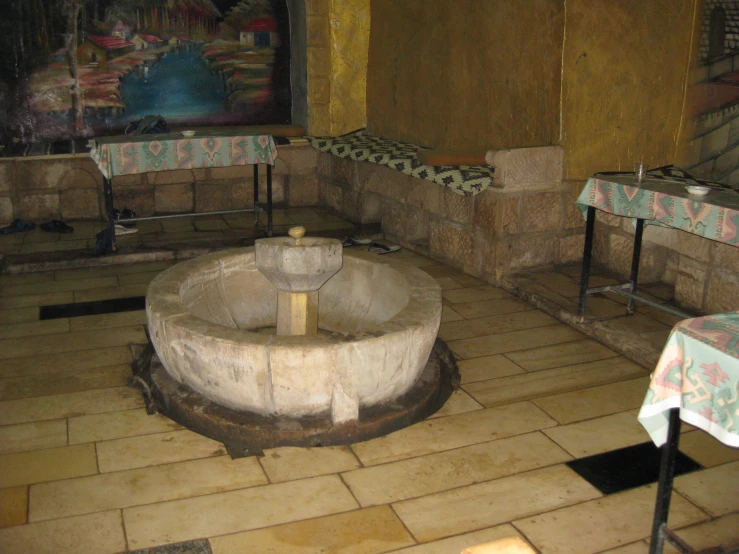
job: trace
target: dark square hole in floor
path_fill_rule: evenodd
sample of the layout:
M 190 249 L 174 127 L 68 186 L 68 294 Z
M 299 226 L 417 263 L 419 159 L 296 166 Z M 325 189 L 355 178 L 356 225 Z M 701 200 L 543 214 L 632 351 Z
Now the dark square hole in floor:
M 610 494 L 653 483 L 658 481 L 660 464 L 661 450 L 652 443 L 648 442 L 568 462 L 567 465 L 603 493 Z M 681 452 L 677 453 L 675 476 L 704 468 Z
M 39 320 L 46 320 L 71 317 L 75 317 L 106 314 L 141 310 L 145 309 L 145 296 L 131 297 L 97 301 L 44 306 L 40 307 Z

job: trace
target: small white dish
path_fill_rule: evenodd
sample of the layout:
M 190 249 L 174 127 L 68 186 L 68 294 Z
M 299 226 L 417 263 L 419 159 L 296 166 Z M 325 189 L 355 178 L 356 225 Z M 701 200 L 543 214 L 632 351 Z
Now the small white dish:
M 699 196 L 703 196 L 707 195 L 710 191 L 710 187 L 697 185 L 689 185 L 685 187 L 687 191 L 690 195 Z
M 181 133 L 184 137 L 189 138 L 193 137 L 196 133 L 196 131 L 192 130 L 184 130 L 186 131 L 181 131 Z

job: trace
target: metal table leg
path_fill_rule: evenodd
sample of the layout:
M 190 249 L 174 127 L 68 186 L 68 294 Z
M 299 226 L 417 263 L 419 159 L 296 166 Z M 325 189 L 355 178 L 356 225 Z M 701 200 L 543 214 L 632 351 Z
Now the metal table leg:
M 254 211 L 255 219 L 258 219 L 259 209 L 258 211 L 259 193 L 259 166 L 255 163 L 253 166 L 253 189 Z
M 635 294 L 637 287 L 639 266 L 642 241 L 644 224 L 644 219 L 637 219 L 636 222 L 634 244 L 632 258 L 631 272 L 629 281 L 631 294 Z M 629 298 L 627 305 L 627 311 L 629 314 L 633 314 L 635 310 L 635 301 L 633 298 Z
M 580 289 L 578 308 L 578 315 L 582 316 L 585 310 L 590 269 L 592 258 L 592 249 L 594 234 L 594 227 L 596 210 L 593 206 L 588 206 L 586 216 L 586 220 L 585 239 L 582 265 Z
M 267 163 L 267 236 L 270 237 L 272 236 L 272 227 L 273 223 L 272 214 L 272 166 Z
M 681 422 L 679 415 L 679 408 L 672 408 L 669 413 L 669 423 L 667 441 L 661 448 L 661 460 L 656 502 L 650 545 L 649 554 L 662 554 L 665 540 L 668 533 L 666 526 L 668 517 L 671 496 L 673 485 Z
M 104 195 L 107 223 L 107 232 L 109 235 L 111 242 L 111 251 L 117 251 L 115 229 L 115 224 L 114 201 L 113 197 L 112 184 L 110 179 L 104 176 Z

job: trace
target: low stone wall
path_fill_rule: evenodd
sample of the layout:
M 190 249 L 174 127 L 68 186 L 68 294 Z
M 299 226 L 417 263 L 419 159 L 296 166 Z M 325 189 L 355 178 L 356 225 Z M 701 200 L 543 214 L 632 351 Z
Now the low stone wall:
M 575 261 L 581 259 L 584 227 L 583 216 L 574 204 L 579 190 L 562 183 L 562 150 L 559 146 L 510 150 L 496 157 L 496 185 L 473 197 L 465 197 L 439 185 L 379 165 L 339 158 L 326 153 L 320 155 L 318 169 L 320 201 L 355 223 L 380 223 L 388 239 L 395 240 L 405 247 L 451 265 L 491 283 L 508 271 Z
M 647 225 L 644 231 L 639 272 L 639 282 L 664 282 L 675 286 L 675 300 L 679 305 L 701 313 L 719 313 L 739 310 L 739 248 L 696 236 L 680 230 Z M 634 226 L 632 219 L 597 211 L 596 216 L 594 247 L 594 259 L 626 279 L 630 272 L 633 248 Z M 584 181 L 577 186 L 584 187 Z
M 53 219 L 69 220 L 90 219 L 102 219 L 104 211 L 103 176 L 87 154 L 75 155 L 0 159 L 0 225 L 7 225 L 14 217 L 41 223 Z M 169 171 L 118 177 L 113 179 L 116 208 L 128 207 L 141 216 L 194 211 L 198 212 L 235 209 L 253 204 L 253 171 L 251 166 L 232 167 Z M 318 204 L 317 167 L 318 152 L 306 143 L 278 146 L 278 157 L 273 173 L 273 202 L 289 206 L 312 206 Z M 260 199 L 266 200 L 266 170 L 262 167 L 260 171 Z

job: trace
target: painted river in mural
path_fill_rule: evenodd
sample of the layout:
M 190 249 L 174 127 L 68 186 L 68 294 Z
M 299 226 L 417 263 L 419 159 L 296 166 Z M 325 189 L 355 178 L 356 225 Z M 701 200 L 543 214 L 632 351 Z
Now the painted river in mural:
M 130 122 L 150 114 L 161 115 L 170 122 L 185 118 L 192 119 L 202 118 L 224 111 L 224 102 L 226 95 L 225 84 L 218 73 L 209 71 L 207 63 L 201 58 L 199 49 L 191 48 L 167 53 L 157 62 L 149 66 L 140 67 L 138 71 L 131 72 L 122 79 L 120 87 L 121 98 L 127 109 L 114 123 Z

